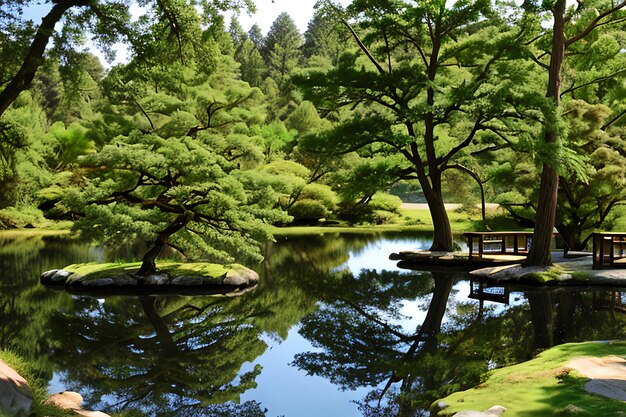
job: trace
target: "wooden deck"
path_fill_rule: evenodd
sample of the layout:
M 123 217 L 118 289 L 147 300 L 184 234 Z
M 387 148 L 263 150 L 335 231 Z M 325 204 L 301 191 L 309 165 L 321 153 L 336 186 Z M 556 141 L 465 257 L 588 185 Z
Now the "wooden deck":
M 522 262 L 525 258 L 525 255 L 502 254 L 484 254 L 480 258 L 475 256 L 470 257 L 469 253 L 449 252 L 411 251 L 404 251 L 397 253 L 390 254 L 390 259 L 399 261 L 397 265 L 401 268 L 414 270 L 452 272 L 468 272 L 480 268 L 502 265 L 508 265 Z
M 516 256 L 521 255 L 525 256 L 530 248 L 530 244 L 533 233 L 532 231 L 506 231 L 502 232 L 468 232 L 463 235 L 467 238 L 469 254 L 469 260 L 475 257 L 482 258 L 489 254 L 495 254 L 502 255 L 511 254 Z
M 405 251 L 391 254 L 389 259 L 399 261 L 397 267 L 414 270 L 463 272 L 488 267 L 521 263 L 526 259 L 533 233 L 532 231 L 505 231 L 501 232 L 470 232 L 464 233 L 468 243 L 468 253 L 451 252 Z

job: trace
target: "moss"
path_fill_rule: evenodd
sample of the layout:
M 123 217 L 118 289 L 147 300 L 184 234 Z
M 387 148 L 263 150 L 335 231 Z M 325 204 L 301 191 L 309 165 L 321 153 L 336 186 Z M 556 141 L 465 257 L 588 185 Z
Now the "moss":
M 494 370 L 489 375 L 486 382 L 475 388 L 465 391 L 455 393 L 439 401 L 450 405 L 438 414 L 441 415 L 451 415 L 462 410 L 484 410 L 498 403 L 507 408 L 506 417 L 537 416 L 548 417 L 568 415 L 571 411 L 576 410 L 578 416 L 594 416 L 599 415 L 626 416 L 626 410 L 622 402 L 587 393 L 584 388 L 587 379 L 562 367 L 574 357 L 590 356 L 599 357 L 611 355 L 626 356 L 626 343 L 622 342 L 601 343 L 597 342 L 564 344 L 545 351 L 532 360 L 516 365 Z
M 574 271 L 570 273 L 574 281 L 582 282 L 586 282 L 589 281 L 592 275 L 589 271 Z
M 536 272 L 525 274 L 520 279 L 541 283 L 546 283 L 553 282 L 561 280 L 561 278 L 564 272 L 559 266 L 553 266 L 543 272 Z
M 157 262 L 157 273 L 165 273 L 171 277 L 182 276 L 195 276 L 204 277 L 223 278 L 230 269 L 244 268 L 237 264 L 227 265 L 204 263 Z M 75 274 L 73 278 L 80 276 L 87 280 L 92 280 L 109 277 L 119 274 L 126 273 L 134 273 L 141 267 L 141 262 L 135 262 L 133 263 L 94 263 L 76 264 L 70 265 L 64 268 L 68 272 Z

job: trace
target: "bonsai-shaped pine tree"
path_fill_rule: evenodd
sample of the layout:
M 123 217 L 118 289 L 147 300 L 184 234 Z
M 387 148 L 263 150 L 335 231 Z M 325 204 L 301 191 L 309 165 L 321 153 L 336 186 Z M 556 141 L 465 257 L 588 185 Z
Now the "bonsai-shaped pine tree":
M 268 224 L 289 221 L 286 214 L 274 208 L 276 201 L 274 190 L 264 181 L 250 181 L 250 174 L 241 182 L 242 172 L 255 168 L 262 159 L 262 151 L 249 134 L 249 126 L 262 120 L 260 109 L 261 92 L 238 80 L 222 67 L 207 75 L 194 71 L 193 65 L 176 67 L 178 75 L 175 85 L 155 87 L 155 81 L 137 81 L 136 68 L 127 67 L 112 72 L 107 81 L 111 112 L 104 116 L 102 126 L 94 128 L 94 135 L 106 136 L 116 129 L 120 133 L 94 153 L 81 158 L 74 177 L 76 185 L 63 189 L 63 205 L 78 218 L 74 226 L 86 236 L 108 243 L 120 243 L 141 239 L 152 242 L 137 275 L 148 275 L 156 270 L 155 260 L 164 246 L 169 245 L 189 258 L 207 261 L 230 262 L 236 259 L 260 258 L 258 244 L 271 239 Z

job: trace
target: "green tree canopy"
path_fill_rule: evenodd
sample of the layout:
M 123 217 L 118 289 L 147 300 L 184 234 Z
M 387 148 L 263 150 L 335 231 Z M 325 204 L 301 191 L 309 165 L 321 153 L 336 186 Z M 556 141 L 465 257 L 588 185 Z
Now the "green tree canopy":
M 154 242 L 153 248 L 146 254 L 141 274 L 154 271 L 154 259 L 166 243 L 192 258 L 217 261 L 259 259 L 259 244 L 272 238 L 267 229 L 269 224 L 289 221 L 284 213 L 274 208 L 276 204 L 275 193 L 267 183 L 242 181 L 244 172 L 262 162 L 262 150 L 254 142 L 250 126 L 262 120 L 260 109 L 261 92 L 236 79 L 230 67 L 226 65 L 208 75 L 193 71 L 193 65 L 183 69 L 177 64 L 147 78 L 136 78 L 136 68 L 132 65 L 112 73 L 109 80 L 116 87 L 108 90 L 114 106 L 110 110 L 127 121 L 113 129 L 109 125 L 105 134 L 117 134 L 96 152 L 80 158 L 79 180 L 64 190 L 61 203 L 78 218 L 74 226 L 89 236 L 113 243 L 141 239 Z M 172 82 L 171 71 L 179 73 L 177 82 Z
M 416 5 L 400 2 L 383 2 L 355 1 L 347 9 L 347 16 L 336 9 L 338 17 L 352 34 L 357 51 L 347 51 L 329 71 L 311 70 L 292 77 L 303 88 L 305 97 L 315 103 L 324 115 L 339 114 L 339 110 L 350 106 L 353 112 L 340 118 L 340 122 L 332 129 L 309 139 L 308 148 L 323 154 L 342 154 L 357 152 L 364 156 L 403 157 L 390 159 L 388 171 L 398 179 L 418 179 L 430 208 L 435 230 L 432 248 L 438 250 L 452 250 L 453 244 L 449 221 L 444 208 L 442 173 L 457 164 L 456 158 L 477 140 L 479 132 L 497 129 L 501 124 L 519 117 L 523 101 L 525 80 L 528 75 L 529 64 L 521 59 L 520 40 L 524 38 L 525 28 L 513 28 L 512 23 L 493 11 L 490 3 L 483 0 L 446 5 L 441 1 L 422 2 Z
M 16 1 L 5 1 L 0 4 L 0 15 L 2 19 L 0 26 L 0 39 L 5 39 L 0 44 L 0 55 L 4 66 L 0 94 L 0 116 L 13 103 L 19 94 L 30 85 L 38 69 L 43 63 L 47 53 L 58 56 L 63 61 L 72 62 L 87 35 L 111 57 L 113 53 L 111 47 L 116 41 L 130 45 L 138 57 L 153 55 L 156 47 L 163 56 L 170 56 L 180 60 L 189 59 L 189 54 L 193 54 L 196 59 L 207 56 L 202 50 L 200 24 L 207 24 L 213 21 L 221 10 L 244 7 L 253 8 L 252 2 L 248 0 L 219 1 L 197 0 L 190 2 L 178 0 L 168 0 L 144 3 L 145 13 L 134 22 L 129 13 L 131 1 L 108 1 L 63 0 L 54 2 Z M 24 17 L 24 11 L 32 7 L 43 7 L 46 12 L 39 26 Z M 54 40 L 53 46 L 49 48 L 50 39 Z

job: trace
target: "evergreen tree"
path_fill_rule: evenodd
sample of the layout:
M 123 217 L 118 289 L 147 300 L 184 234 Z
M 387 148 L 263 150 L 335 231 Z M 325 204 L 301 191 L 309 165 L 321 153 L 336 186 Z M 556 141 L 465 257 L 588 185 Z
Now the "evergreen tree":
M 252 42 L 257 49 L 258 50 L 263 52 L 265 51 L 264 42 L 264 36 L 260 27 L 255 23 L 248 32 L 248 37 Z
M 320 6 L 315 12 L 308 24 L 307 29 L 304 34 L 303 54 L 309 61 L 313 57 L 322 57 L 330 60 L 331 64 L 335 65 L 340 57 L 345 51 L 347 47 L 347 43 L 350 39 L 350 34 L 344 25 L 337 21 L 332 11 Z
M 118 88 L 109 92 L 114 104 L 119 103 L 118 111 L 129 114 L 126 127 L 118 128 L 118 135 L 93 154 L 83 157 L 73 185 L 62 191 L 62 201 L 57 204 L 57 211 L 64 207 L 78 218 L 74 226 L 88 236 L 113 244 L 140 239 L 152 242 L 152 246 L 145 256 L 139 275 L 152 273 L 156 268 L 155 259 L 165 245 L 170 245 L 190 258 L 219 261 L 259 259 L 258 244 L 271 238 L 266 224 L 289 221 L 285 214 L 275 209 L 276 197 L 271 187 L 262 182 L 241 182 L 242 173 L 258 165 L 262 158 L 261 150 L 253 143 L 248 127 L 262 120 L 260 91 L 235 78 L 234 62 L 223 56 L 221 66 L 209 75 L 196 72 L 192 66 L 182 67 L 180 63 L 161 67 L 169 74 L 156 73 L 153 78 L 136 79 L 136 66 L 121 67 L 109 76 Z M 171 85 L 163 82 L 175 80 Z
M 235 16 L 232 16 L 229 26 L 228 32 L 233 43 L 234 49 L 234 53 L 237 54 L 240 50 L 243 44 L 248 38 L 246 33 Z
M 544 113 L 544 129 L 542 141 L 546 148 L 552 148 L 550 152 L 558 154 L 555 149 L 561 145 L 564 135 L 559 128 L 561 124 L 560 118 L 562 89 L 561 80 L 566 51 L 585 38 L 598 27 L 609 25 L 618 25 L 623 23 L 623 16 L 620 10 L 626 8 L 626 1 L 618 2 L 601 2 L 593 5 L 583 4 L 572 11 L 567 8 L 565 0 L 557 0 L 556 2 L 543 4 L 552 19 L 552 29 L 546 34 L 552 37 L 548 48 L 549 63 L 538 62 L 548 73 L 548 82 L 546 88 L 546 95 L 551 101 L 552 109 Z M 558 171 L 564 168 L 562 164 L 552 158 L 543 163 L 541 180 L 537 208 L 537 213 L 532 243 L 526 263 L 533 266 L 545 266 L 551 264 L 551 244 L 553 229 L 555 224 L 558 199 Z
M 245 39 L 238 50 L 236 52 L 234 58 L 240 65 L 241 79 L 247 82 L 254 87 L 259 87 L 263 84 L 264 74 L 267 72 L 265 63 L 257 47 L 252 42 L 250 39 Z
M 302 53 L 301 49 L 303 42 L 302 36 L 299 31 L 293 20 L 287 13 L 283 12 L 276 19 L 273 23 L 264 41 L 264 47 L 266 60 L 269 71 L 269 76 L 273 78 L 277 85 L 281 95 L 290 95 L 292 87 L 289 81 L 289 76 L 302 61 Z
M 489 3 L 481 0 L 448 5 L 439 0 L 414 5 L 402 2 L 353 2 L 347 10 L 360 26 L 355 27 L 337 10 L 338 16 L 353 36 L 358 53 L 346 52 L 331 71 L 310 71 L 292 77 L 304 89 L 305 98 L 313 101 L 324 114 L 335 114 L 345 118 L 335 128 L 311 137 L 303 143 L 311 150 L 324 154 L 345 154 L 356 152 L 368 157 L 383 157 L 386 161 L 374 160 L 372 173 L 376 173 L 382 184 L 404 179 L 418 179 L 429 206 L 435 231 L 432 250 L 453 251 L 452 234 L 443 199 L 443 172 L 459 167 L 459 159 L 484 131 L 492 131 L 515 121 L 523 113 L 528 62 L 511 60 L 520 58 L 520 39 L 524 39 L 525 27 L 512 29 L 511 22 L 496 14 Z M 354 111 L 347 116 L 342 115 L 341 111 L 348 106 Z

